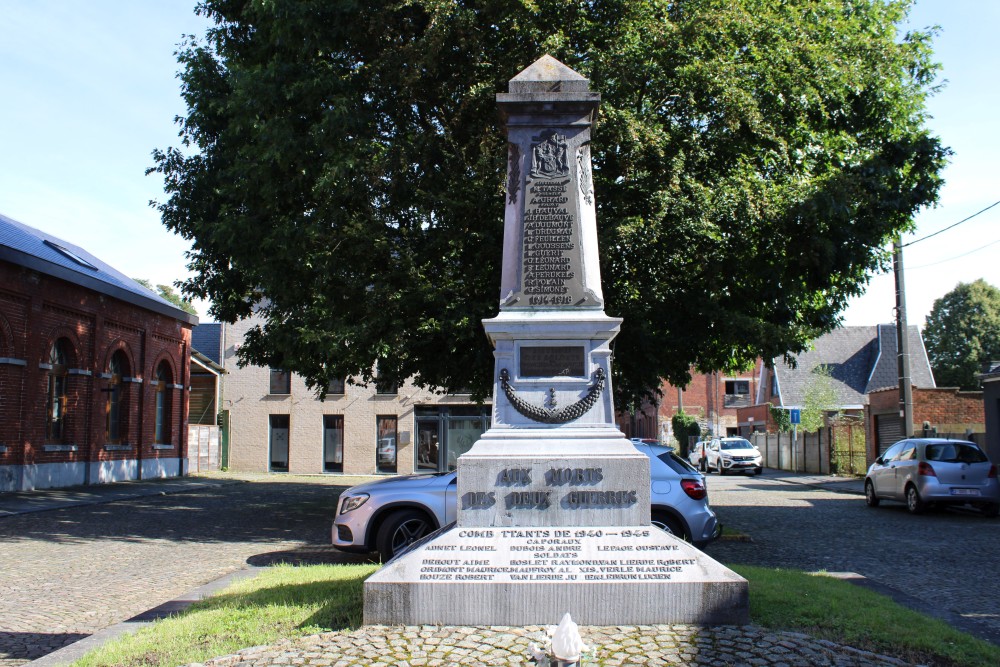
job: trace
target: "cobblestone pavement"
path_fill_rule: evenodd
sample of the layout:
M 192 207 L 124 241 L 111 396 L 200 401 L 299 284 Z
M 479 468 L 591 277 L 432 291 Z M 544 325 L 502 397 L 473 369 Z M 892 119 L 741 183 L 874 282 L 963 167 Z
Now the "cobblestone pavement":
M 862 496 L 783 482 L 765 475 L 761 477 L 720 477 L 712 474 L 708 480 L 710 502 L 727 528 L 751 535 L 752 543 L 719 541 L 706 548 L 708 554 L 725 563 L 794 568 L 810 571 L 853 572 L 902 592 L 921 611 L 939 614 L 963 630 L 1000 645 L 1000 519 L 987 519 L 973 511 L 949 510 L 933 511 L 917 516 L 910 515 L 901 503 L 883 502 L 879 508 L 868 508 Z
M 287 558 L 287 551 L 296 549 L 306 562 L 314 551 L 323 561 L 358 562 L 362 558 L 330 551 L 326 546 L 338 485 L 354 483 L 343 478 L 258 476 L 245 483 L 0 518 L 0 654 L 0 667 L 15 667 L 108 626 L 133 617 L 245 565 L 264 565 Z M 728 527 L 750 534 L 754 542 L 717 542 L 708 548 L 710 555 L 724 562 L 855 572 L 913 595 L 931 606 L 951 610 L 986 633 L 1000 630 L 1000 596 L 997 591 L 995 556 L 1000 550 L 1000 521 L 949 511 L 912 518 L 901 505 L 869 510 L 859 496 L 785 483 L 764 478 L 710 478 L 711 501 Z M 539 628 L 373 628 L 333 633 L 253 649 L 209 662 L 213 667 L 277 665 L 428 665 L 517 664 L 526 661 L 526 644 L 543 636 Z M 771 665 L 902 665 L 899 661 L 795 634 L 770 632 L 757 628 L 702 628 L 655 626 L 640 628 L 584 628 L 584 639 L 599 649 L 592 665 L 646 664 Z M 937 563 L 962 563 L 962 567 L 928 567 Z
M 473 665 L 530 665 L 528 647 L 533 642 L 544 647 L 545 631 L 540 627 L 508 628 L 437 627 L 422 626 L 399 628 L 372 626 L 350 633 L 329 633 L 291 640 L 269 647 L 257 647 L 188 667 L 273 667 L 295 665 L 331 667 L 399 667 Z M 907 664 L 895 658 L 877 655 L 794 633 L 774 633 L 755 627 L 632 626 L 628 627 L 581 627 L 583 639 L 591 649 L 582 662 L 583 666 L 680 665 L 806 667 L 822 666 L 853 667 L 903 666 Z
M 272 477 L 268 483 L 240 483 L 168 495 L 157 495 L 118 502 L 0 517 L 0 667 L 13 667 L 42 656 L 115 623 L 121 622 L 251 563 L 267 564 L 269 554 L 308 545 L 328 545 L 330 524 L 338 492 L 334 484 L 350 484 L 357 480 L 318 477 L 284 478 L 279 482 Z M 344 554 L 343 562 L 357 562 L 358 558 Z

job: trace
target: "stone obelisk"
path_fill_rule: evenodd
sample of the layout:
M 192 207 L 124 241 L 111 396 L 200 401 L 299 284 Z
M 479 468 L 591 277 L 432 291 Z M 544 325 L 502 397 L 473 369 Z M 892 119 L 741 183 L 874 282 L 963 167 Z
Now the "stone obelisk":
M 482 323 L 495 349 L 493 425 L 458 462 L 457 523 L 394 559 L 365 582 L 364 619 L 369 624 L 527 625 L 556 623 L 567 611 L 580 624 L 744 623 L 748 616 L 746 581 L 690 545 L 650 525 L 650 461 L 633 447 L 615 425 L 610 381 L 611 343 L 623 321 L 605 315 L 599 267 L 595 202 L 589 144 L 600 100 L 585 77 L 546 55 L 510 80 L 509 92 L 496 96 L 509 141 L 504 243 L 499 315 Z

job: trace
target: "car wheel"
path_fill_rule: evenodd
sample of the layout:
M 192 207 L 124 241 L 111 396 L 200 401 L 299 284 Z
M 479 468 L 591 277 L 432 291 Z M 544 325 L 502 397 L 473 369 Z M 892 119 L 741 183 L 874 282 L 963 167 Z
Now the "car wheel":
M 755 475 L 759 476 L 762 475 L 763 471 L 763 469 L 762 467 L 758 467 L 755 471 Z
M 865 498 L 867 506 L 873 508 L 879 506 L 880 500 L 875 493 L 874 486 L 871 481 L 866 481 L 865 486 Z
M 385 519 L 379 529 L 376 540 L 376 547 L 383 561 L 386 562 L 405 547 L 432 532 L 433 528 L 425 513 L 415 510 L 402 510 L 394 513 Z
M 658 512 L 653 514 L 651 523 L 654 526 L 683 540 L 688 540 L 680 521 L 668 513 Z
M 919 514 L 923 512 L 925 508 L 925 504 L 915 486 L 911 484 L 906 488 L 906 503 L 908 511 L 912 514 Z

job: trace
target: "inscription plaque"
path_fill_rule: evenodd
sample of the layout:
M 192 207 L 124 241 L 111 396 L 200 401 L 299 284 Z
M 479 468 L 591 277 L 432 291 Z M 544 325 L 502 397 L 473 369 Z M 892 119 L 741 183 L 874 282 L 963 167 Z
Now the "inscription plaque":
M 422 552 L 417 567 L 421 581 L 453 581 L 476 580 L 507 583 L 521 581 L 572 582 L 666 581 L 698 579 L 697 563 L 681 543 L 657 538 L 655 527 L 604 527 L 572 529 L 457 529 L 454 542 L 428 545 Z
M 585 376 L 584 366 L 585 356 L 585 348 L 581 346 L 562 346 L 558 347 L 542 346 L 521 346 L 520 351 L 520 361 L 519 368 L 521 377 L 553 377 L 564 376 L 581 377 Z

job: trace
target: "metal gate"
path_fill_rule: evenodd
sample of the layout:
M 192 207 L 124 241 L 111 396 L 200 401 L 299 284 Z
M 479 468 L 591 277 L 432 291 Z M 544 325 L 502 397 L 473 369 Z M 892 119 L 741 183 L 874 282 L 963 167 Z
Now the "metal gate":
M 892 412 L 891 414 L 875 415 L 877 439 L 877 448 L 880 455 L 886 451 L 891 446 L 903 438 L 900 416 Z
M 219 427 L 215 426 L 190 424 L 188 431 L 188 473 L 194 473 L 220 469 Z

